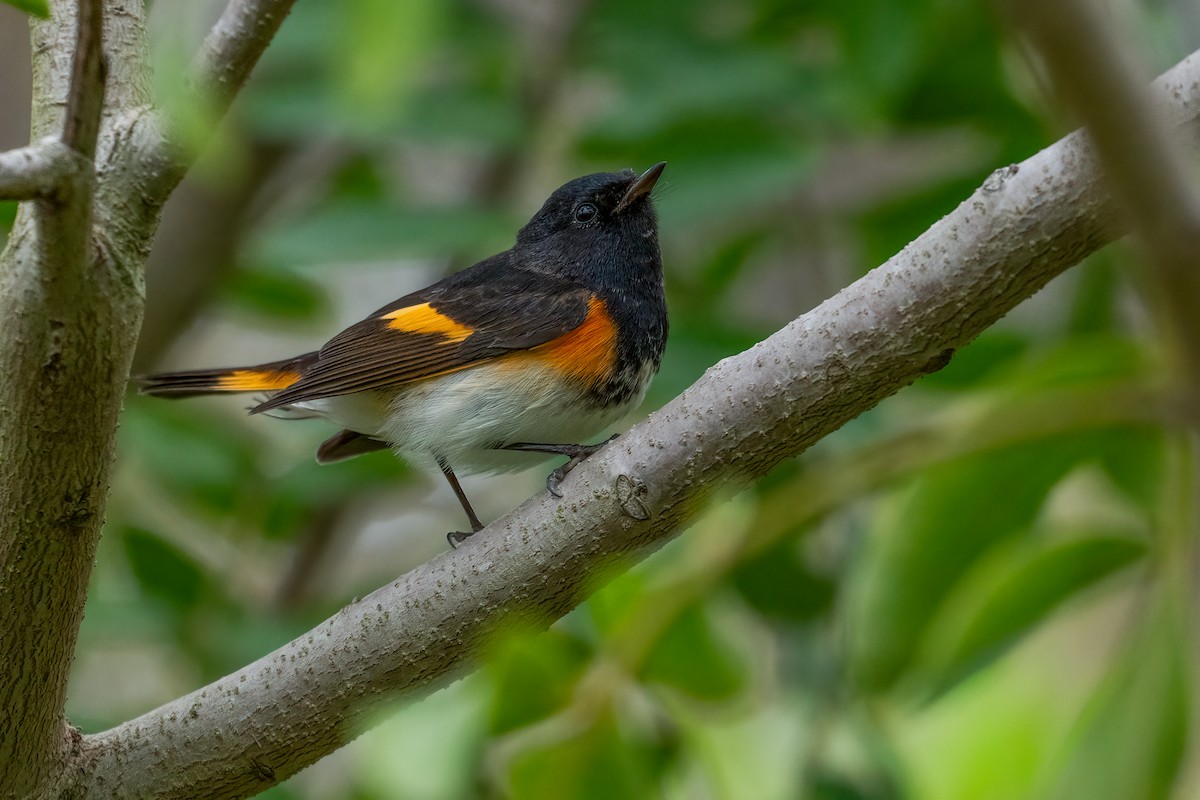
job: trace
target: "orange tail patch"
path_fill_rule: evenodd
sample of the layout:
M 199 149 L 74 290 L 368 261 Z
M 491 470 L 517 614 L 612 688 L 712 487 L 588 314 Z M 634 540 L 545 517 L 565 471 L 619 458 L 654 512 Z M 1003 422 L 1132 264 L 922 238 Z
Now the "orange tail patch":
M 299 380 L 300 376 L 299 372 L 279 370 L 240 369 L 218 376 L 216 390 L 237 392 L 248 391 L 279 390 L 287 387 Z
M 248 367 L 186 371 L 142 376 L 137 379 L 140 393 L 150 395 L 177 398 L 214 393 L 235 392 L 277 391 L 286 388 L 300 379 L 304 368 L 316 358 L 315 352 L 293 359 Z

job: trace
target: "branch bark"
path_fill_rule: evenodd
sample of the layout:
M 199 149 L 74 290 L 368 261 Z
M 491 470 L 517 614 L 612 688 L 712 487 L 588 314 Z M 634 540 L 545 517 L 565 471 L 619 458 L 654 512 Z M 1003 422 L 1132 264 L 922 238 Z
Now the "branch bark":
M 81 737 L 63 718 L 66 687 L 105 506 L 118 417 L 142 312 L 141 268 L 157 222 L 157 207 L 129 189 L 153 183 L 153 177 L 130 156 L 165 140 L 153 135 L 143 79 L 145 42 L 142 0 L 52 0 L 50 19 L 32 21 L 33 63 L 32 134 L 38 143 L 0 156 L 0 195 L 29 200 L 21 205 L 0 261 L 0 376 L 0 640 L 0 798 L 56 796 L 79 780 L 72 768 L 81 759 Z M 119 85 L 106 98 L 103 42 L 113 52 Z
M 101 282 L 91 267 L 90 239 L 94 189 L 92 164 L 103 106 L 104 84 L 101 50 L 101 0 L 53 3 L 51 19 L 34 24 L 33 33 L 64 44 L 66 49 L 41 53 L 35 66 L 35 96 L 43 113 L 35 116 L 35 135 L 61 131 L 59 145 L 42 145 L 76 168 L 60 170 L 53 188 L 40 199 L 22 206 L 0 265 L 0 327 L 8 341 L 20 344 L 0 350 L 0 506 L 0 631 L 4 631 L 0 675 L 0 702 L 8 722 L 0 728 L 0 768 L 6 792 L 22 797 L 61 773 L 71 751 L 72 736 L 63 719 L 66 686 L 104 506 L 121 392 L 109 345 L 123 327 L 91 306 Z M 72 60 L 52 56 L 73 53 Z M 58 108 L 58 120 L 46 110 Z
M 289 12 L 295 0 L 232 0 L 229 4 L 204 41 L 192 67 L 191 81 L 197 92 L 213 110 L 222 115 L 247 79 Z
M 1192 186 L 1197 174 L 1184 156 L 1179 140 L 1162 121 L 1165 109 L 1144 88 L 1144 72 L 1115 28 L 1091 0 L 1057 0 L 1051 4 L 1034 0 L 1010 0 L 1012 23 L 1027 35 L 1042 57 L 1056 93 L 1083 122 L 1092 139 L 1107 180 L 1147 252 L 1146 266 L 1153 280 L 1148 288 L 1169 346 L 1184 372 L 1192 409 L 1200 403 L 1200 322 L 1194 313 L 1200 297 L 1200 271 L 1195 268 L 1200 246 L 1200 195 Z M 1193 413 L 1193 423 L 1200 422 L 1200 417 Z
M 194 95 L 192 101 L 209 112 L 212 128 L 222 118 L 288 14 L 295 0 L 231 0 L 205 39 L 192 65 L 189 81 Z M 154 115 L 136 152 L 139 189 L 148 207 L 157 212 L 191 167 L 194 157 L 179 146 L 178 138 L 170 134 L 171 121 Z M 190 137 L 195 141 L 207 138 L 201 135 Z
M 79 771 L 82 796 L 235 798 L 257 793 L 355 737 L 378 706 L 429 692 L 468 670 L 488 637 L 504 624 L 545 626 L 578 603 L 602 571 L 645 555 L 684 526 L 717 488 L 743 486 L 927 372 L 942 367 L 953 353 L 1056 275 L 1122 233 L 1118 212 L 1102 185 L 1089 144 L 1078 132 L 1020 164 L 998 170 L 966 201 L 891 260 L 757 346 L 714 367 L 687 391 L 573 472 L 563 486 L 565 500 L 536 496 L 479 535 L 357 602 L 298 639 L 231 675 L 107 732 L 84 737 Z M 1158 91 L 1171 101 L 1171 125 L 1193 129 L 1200 118 L 1200 54 L 1195 54 L 1158 81 Z
M 23 200 L 50 198 L 63 183 L 74 178 L 78 170 L 79 162 L 73 155 L 72 150 L 56 137 L 34 144 L 0 153 L 0 200 Z
M 73 59 L 62 138 L 63 143 L 90 160 L 94 158 L 104 100 L 106 67 L 102 44 L 103 13 L 101 0 L 81 0 L 77 5 L 76 30 Z
M 46 137 L 41 142 L 0 154 L 0 199 L 10 200 L 52 199 L 86 172 L 80 167 L 85 163 L 89 165 L 94 157 L 104 100 L 105 72 L 102 48 L 102 12 L 99 0 L 86 0 L 79 3 L 74 46 L 67 51 L 74 53 L 67 93 L 67 104 L 61 137 Z

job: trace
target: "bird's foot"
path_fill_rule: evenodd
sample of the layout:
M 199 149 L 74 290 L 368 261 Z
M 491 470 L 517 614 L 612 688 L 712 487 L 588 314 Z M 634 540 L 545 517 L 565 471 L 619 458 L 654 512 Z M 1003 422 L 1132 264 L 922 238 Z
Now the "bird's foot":
M 453 531 L 446 534 L 446 537 L 448 542 L 452 548 L 456 548 L 474 534 L 474 532 L 469 532 Z
M 570 451 L 561 454 L 571 456 L 567 462 L 554 470 L 547 476 L 546 483 L 547 491 L 556 498 L 562 498 L 563 494 L 560 490 L 560 485 L 568 474 L 585 459 L 616 438 L 620 434 L 615 434 L 608 439 L 598 444 L 588 445 L 576 445 L 563 448 Z
M 578 457 L 572 457 L 568 462 L 555 469 L 547 476 L 545 485 L 548 492 L 553 496 L 562 499 L 563 495 L 559 488 L 561 483 L 569 472 L 574 469 L 582 459 Z

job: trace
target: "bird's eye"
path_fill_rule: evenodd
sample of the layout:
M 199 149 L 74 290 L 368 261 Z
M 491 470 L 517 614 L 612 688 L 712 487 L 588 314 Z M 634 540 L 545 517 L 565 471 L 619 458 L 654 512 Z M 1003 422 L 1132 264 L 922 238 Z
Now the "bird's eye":
M 597 207 L 591 203 L 582 203 L 574 210 L 574 220 L 579 223 L 587 223 L 594 219 L 598 213 Z

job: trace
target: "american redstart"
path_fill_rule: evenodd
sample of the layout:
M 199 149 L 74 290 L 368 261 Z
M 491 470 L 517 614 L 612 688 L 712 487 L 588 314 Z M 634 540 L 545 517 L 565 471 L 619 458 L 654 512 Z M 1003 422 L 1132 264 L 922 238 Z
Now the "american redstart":
M 666 166 L 664 161 L 639 176 L 630 170 L 587 175 L 559 187 L 518 234 L 515 246 L 385 306 L 334 337 L 318 350 L 285 360 L 252 366 L 155 374 L 140 379 L 142 393 L 174 398 L 224 392 L 267 393 L 250 411 L 289 418 L 325 418 L 344 428 L 319 446 L 316 460 L 325 464 L 388 447 L 410 459 L 436 462 L 461 503 L 474 533 L 483 528 L 454 472 L 516 471 L 529 465 L 527 453 L 565 455 L 570 461 L 550 474 L 546 485 L 554 495 L 567 472 L 602 445 L 576 444 L 612 425 L 639 404 L 659 366 L 668 331 L 660 250 L 651 192 Z M 452 546 L 471 534 L 449 533 Z

